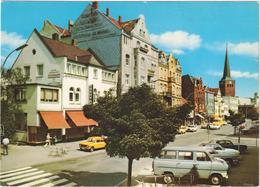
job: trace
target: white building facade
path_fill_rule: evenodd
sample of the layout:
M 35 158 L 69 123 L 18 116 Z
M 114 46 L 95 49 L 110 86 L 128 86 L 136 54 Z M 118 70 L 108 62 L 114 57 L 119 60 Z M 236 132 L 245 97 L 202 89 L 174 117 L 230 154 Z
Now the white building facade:
M 94 2 L 93 4 L 88 6 L 78 18 L 72 28 L 72 38 L 77 41 L 77 46 L 83 49 L 87 49 L 89 48 L 93 49 L 103 62 L 108 66 L 118 67 L 119 71 L 119 80 L 121 93 L 126 92 L 131 87 L 145 83 L 149 84 L 157 93 L 158 87 L 155 80 L 158 80 L 158 50 L 152 45 L 147 28 L 146 28 L 144 16 L 141 16 L 137 19 L 123 22 L 120 15 L 117 21 L 110 16 L 110 11 L 108 8 L 105 14 L 98 10 L 98 3 Z
M 86 118 L 83 113 L 82 108 L 85 104 L 90 104 L 96 101 L 96 97 L 103 95 L 105 91 L 112 89 L 114 94 L 116 89 L 117 81 L 117 72 L 109 69 L 104 65 L 93 51 L 89 50 L 82 50 L 74 46 L 60 42 L 57 38 L 55 40 L 43 36 L 35 29 L 27 41 L 28 46 L 21 51 L 12 68 L 21 68 L 24 74 L 30 78 L 26 85 L 26 90 L 17 90 L 17 102 L 19 102 L 24 112 L 25 122 L 24 128 L 20 130 L 20 137 L 22 141 L 26 141 L 32 143 L 44 142 L 48 131 L 59 139 L 66 138 L 68 139 L 80 137 L 89 132 L 91 128 L 97 124 L 94 120 Z

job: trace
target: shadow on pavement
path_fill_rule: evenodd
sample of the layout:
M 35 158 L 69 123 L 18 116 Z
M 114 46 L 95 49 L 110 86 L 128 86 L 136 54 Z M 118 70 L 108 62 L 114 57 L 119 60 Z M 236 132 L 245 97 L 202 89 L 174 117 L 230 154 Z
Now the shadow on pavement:
M 58 174 L 60 177 L 68 179 L 70 181 L 77 183 L 78 186 L 113 186 L 117 185 L 127 177 L 127 174 L 122 172 L 108 173 L 91 172 L 85 171 L 76 171 L 78 172 L 67 170 L 62 170 L 61 173 Z

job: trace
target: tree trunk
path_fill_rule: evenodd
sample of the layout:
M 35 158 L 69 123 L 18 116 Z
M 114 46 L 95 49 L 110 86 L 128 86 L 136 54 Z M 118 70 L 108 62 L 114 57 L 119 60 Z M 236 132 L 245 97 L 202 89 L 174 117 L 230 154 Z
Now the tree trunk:
M 127 186 L 131 186 L 131 182 L 132 172 L 132 167 L 133 159 L 128 158 L 128 177 Z
M 237 131 L 237 126 L 234 126 L 234 135 L 238 134 L 236 133 Z

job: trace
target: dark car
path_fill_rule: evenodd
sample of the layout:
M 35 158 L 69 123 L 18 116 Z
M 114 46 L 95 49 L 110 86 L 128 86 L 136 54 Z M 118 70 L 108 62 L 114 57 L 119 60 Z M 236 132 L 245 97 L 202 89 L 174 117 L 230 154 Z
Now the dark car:
M 217 140 L 216 143 L 220 144 L 222 147 L 227 148 L 238 150 L 240 150 L 238 151 L 242 154 L 247 152 L 248 151 L 247 146 L 248 145 L 242 145 L 234 144 L 232 141 L 228 140 Z
M 242 129 L 242 132 L 241 130 L 242 134 L 245 134 L 243 135 L 248 134 L 255 134 L 259 133 L 259 125 L 254 125 L 249 128 L 247 129 Z

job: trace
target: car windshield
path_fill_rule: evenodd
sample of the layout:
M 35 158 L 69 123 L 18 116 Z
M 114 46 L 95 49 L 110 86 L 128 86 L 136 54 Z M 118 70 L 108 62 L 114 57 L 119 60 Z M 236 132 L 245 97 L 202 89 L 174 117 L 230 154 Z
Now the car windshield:
M 92 142 L 96 142 L 96 139 L 92 137 L 90 137 L 85 141 Z

